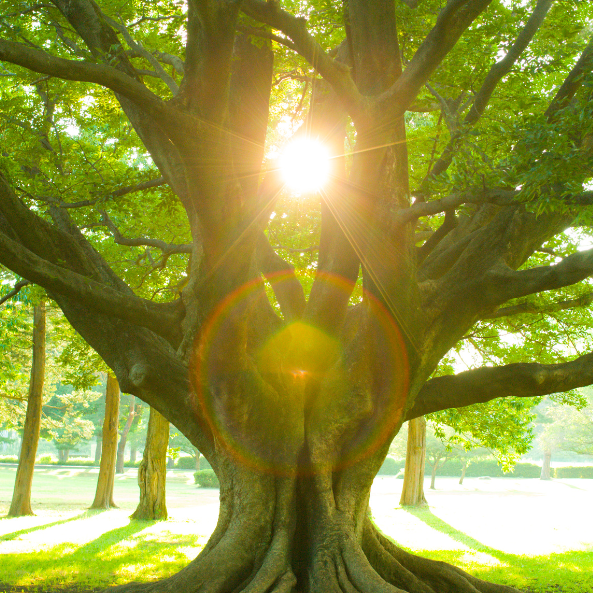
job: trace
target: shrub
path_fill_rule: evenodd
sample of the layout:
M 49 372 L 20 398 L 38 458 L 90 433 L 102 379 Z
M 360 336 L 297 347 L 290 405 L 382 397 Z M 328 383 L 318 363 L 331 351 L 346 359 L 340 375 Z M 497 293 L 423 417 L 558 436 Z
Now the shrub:
M 377 475 L 397 475 L 402 467 L 404 466 L 405 462 L 396 460 L 390 457 L 386 457 L 385 461 L 379 470 Z
M 206 488 L 208 487 L 215 488 L 219 488 L 219 481 L 215 473 L 212 469 L 201 469 L 201 470 L 194 472 L 194 479 L 196 484 L 200 487 Z
M 138 459 L 133 462 L 129 460 L 124 462 L 124 467 L 139 467 L 140 464 L 142 460 L 142 458 Z
M 95 464 L 94 460 L 93 459 L 85 458 L 80 458 L 72 457 L 74 458 L 69 458 L 66 464 L 66 465 L 83 466 L 94 466 Z
M 177 460 L 175 466 L 178 469 L 195 469 L 195 457 L 189 456 L 180 456 Z M 200 464 L 201 470 L 206 468 L 202 468 L 202 464 Z M 202 459 L 199 460 L 202 461 Z
M 0 463 L 18 463 L 18 457 L 16 456 L 0 456 Z
M 40 457 L 40 458 L 36 460 L 36 463 L 41 464 L 55 464 L 55 462 L 54 458 L 50 455 L 45 455 Z
M 558 478 L 593 478 L 593 466 L 567 466 L 565 467 L 559 467 L 553 469 L 553 477 Z

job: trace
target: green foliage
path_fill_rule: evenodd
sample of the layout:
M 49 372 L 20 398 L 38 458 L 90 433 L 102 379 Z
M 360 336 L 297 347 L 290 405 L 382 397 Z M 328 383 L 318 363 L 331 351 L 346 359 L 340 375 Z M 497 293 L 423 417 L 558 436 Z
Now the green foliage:
M 194 480 L 196 484 L 200 487 L 207 488 L 218 488 L 220 485 L 219 481 L 215 473 L 212 469 L 201 469 L 201 470 L 194 472 Z
M 553 468 L 551 471 L 553 477 L 558 479 L 567 478 L 576 478 L 593 479 L 593 466 L 566 466 L 562 467 Z
M 398 474 L 404 466 L 406 462 L 396 460 L 394 458 L 387 456 L 377 474 L 378 475 L 386 475 L 393 476 Z

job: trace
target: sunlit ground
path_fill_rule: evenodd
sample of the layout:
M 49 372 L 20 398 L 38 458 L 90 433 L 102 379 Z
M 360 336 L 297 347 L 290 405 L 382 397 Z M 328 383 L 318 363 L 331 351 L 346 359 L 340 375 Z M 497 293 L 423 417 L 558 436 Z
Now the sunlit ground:
M 398 506 L 402 482 L 392 477 L 378 477 L 374 485 L 371 500 L 374 518 L 381 529 L 403 546 L 434 558 L 452 562 L 484 578 L 544 593 L 552 584 L 561 584 L 563 593 L 593 591 L 593 514 L 589 508 L 593 499 L 593 480 L 558 480 L 543 482 L 537 479 L 494 478 L 487 480 L 467 478 L 461 487 L 454 478 L 437 478 L 437 491 L 426 490 L 429 509 L 409 511 Z M 215 525 L 218 506 L 218 490 L 199 489 L 194 485 L 191 471 L 174 471 L 168 473 L 167 496 L 170 520 L 162 522 L 130 522 L 128 518 L 138 502 L 136 470 L 130 469 L 116 480 L 115 499 L 121 508 L 104 512 L 86 510 L 93 498 L 98 469 L 40 469 L 36 473 L 33 489 L 33 505 L 37 516 L 14 519 L 0 518 L 0 582 L 25 586 L 39 585 L 61 587 L 76 585 L 84 589 L 133 580 L 148 580 L 162 577 L 178 570 L 201 549 Z M 6 517 L 13 486 L 15 468 L 0 467 L 0 517 Z

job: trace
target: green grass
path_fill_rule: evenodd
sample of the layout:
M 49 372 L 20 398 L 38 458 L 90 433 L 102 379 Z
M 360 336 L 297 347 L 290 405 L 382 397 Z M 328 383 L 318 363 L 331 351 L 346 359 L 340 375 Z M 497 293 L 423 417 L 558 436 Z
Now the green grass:
M 593 591 L 593 549 L 573 551 L 537 556 L 517 555 L 504 552 L 485 545 L 455 528 L 435 515 L 427 508 L 406 510 L 435 530 L 466 546 L 470 550 L 408 550 L 416 554 L 453 564 L 484 580 L 528 590 L 537 593 L 555 592 L 570 593 L 582 593 Z
M 171 473 L 168 478 L 167 497 L 171 519 L 160 522 L 129 521 L 129 516 L 137 504 L 138 490 L 133 470 L 116 478 L 115 499 L 121 508 L 108 511 L 88 511 L 98 476 L 92 470 L 48 469 L 35 473 L 33 507 L 37 517 L 6 518 L 15 474 L 14 469 L 0 467 L 0 583 L 45 591 L 63 589 L 89 590 L 132 581 L 149 581 L 165 577 L 178 571 L 200 551 L 213 527 L 217 490 L 196 489 L 191 471 Z M 575 538 L 574 549 L 546 555 L 520 555 L 496 548 L 504 546 L 504 540 L 490 539 L 496 547 L 480 542 L 491 533 L 466 520 L 463 531 L 457 527 L 469 504 L 491 494 L 495 487 L 504 488 L 504 497 L 488 513 L 503 512 L 516 506 L 522 482 L 505 481 L 503 487 L 494 483 L 476 482 L 464 496 L 447 490 L 428 494 L 432 508 L 404 510 L 396 506 L 398 498 L 389 490 L 376 500 L 379 511 L 375 518 L 380 526 L 402 534 L 401 528 L 407 522 L 412 539 L 403 534 L 401 543 L 414 553 L 434 559 L 452 563 L 485 580 L 510 585 L 537 593 L 584 593 L 593 590 L 593 548 Z M 540 492 L 534 494 L 534 481 L 530 486 L 530 505 L 542 500 L 541 489 L 553 488 L 572 497 L 590 497 L 591 486 L 582 481 L 577 486 L 558 482 L 552 485 L 537 483 Z M 449 549 L 418 549 L 441 541 L 450 543 Z M 529 521 L 545 521 L 546 517 L 534 512 Z M 582 521 L 590 520 L 589 507 L 583 509 Z M 566 506 L 586 498 L 565 500 Z

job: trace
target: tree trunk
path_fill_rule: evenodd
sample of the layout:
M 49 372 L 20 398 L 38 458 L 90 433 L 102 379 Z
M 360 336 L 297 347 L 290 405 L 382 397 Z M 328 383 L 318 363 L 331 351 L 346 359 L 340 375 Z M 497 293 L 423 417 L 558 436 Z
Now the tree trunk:
M 124 466 L 125 448 L 128 434 L 130 430 L 135 414 L 135 397 L 131 396 L 131 402 L 129 408 L 127 421 L 122 431 L 117 449 L 116 473 L 119 474 L 124 473 Z
M 99 464 L 101 459 L 102 449 L 102 436 L 100 435 L 96 435 L 96 443 L 95 456 L 94 460 L 96 464 Z
M 175 460 L 173 457 L 169 457 L 168 456 L 166 465 L 167 469 L 174 469 L 175 465 Z
M 435 460 L 433 465 L 432 467 L 431 478 L 430 489 L 435 489 L 435 487 L 436 473 L 439 466 L 440 460 Z
M 140 499 L 138 507 L 131 516 L 132 519 L 153 520 L 163 520 L 167 518 L 166 500 L 165 496 L 166 488 L 166 458 L 169 436 L 169 421 L 151 407 L 145 447 L 142 460 L 138 472 L 138 482 L 140 489 Z
M 551 449 L 546 448 L 544 452 L 544 456 L 541 473 L 540 478 L 542 480 L 551 480 L 551 458 L 552 454 Z
M 130 446 L 130 462 L 133 466 L 135 464 L 137 452 L 137 448 L 135 444 Z
M 67 464 L 69 457 L 69 450 L 67 449 L 58 449 L 58 463 L 61 464 Z
M 105 414 L 102 431 L 102 450 L 100 462 L 99 476 L 94 500 L 90 509 L 108 509 L 116 506 L 113 497 L 115 467 L 116 463 L 119 409 L 119 386 L 117 380 L 108 374 L 106 384 L 105 401 Z
M 466 472 L 468 465 L 467 461 L 466 463 L 465 461 L 462 467 L 462 471 L 461 476 L 459 481 L 459 485 L 462 485 L 463 483 Z
M 403 487 L 400 502 L 400 506 L 418 506 L 427 504 L 425 497 L 423 488 L 424 480 L 426 445 L 426 422 L 423 416 L 409 421 L 408 426 L 408 434 L 406 458 Z
M 196 448 L 194 448 L 195 456 L 195 467 L 196 471 L 200 471 L 200 466 L 201 456 L 200 451 Z
M 45 375 L 45 339 L 46 327 L 45 304 L 42 300 L 34 309 L 33 347 L 31 371 L 26 416 L 20 453 L 13 494 L 8 516 L 15 517 L 34 514 L 31 507 L 31 494 L 35 460 L 39 439 L 41 418 L 43 391 Z

